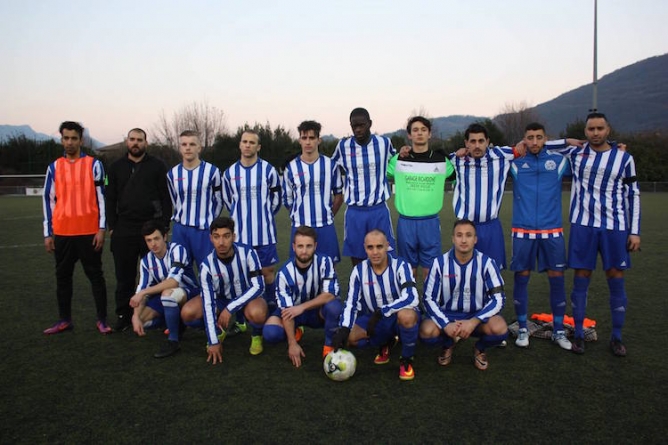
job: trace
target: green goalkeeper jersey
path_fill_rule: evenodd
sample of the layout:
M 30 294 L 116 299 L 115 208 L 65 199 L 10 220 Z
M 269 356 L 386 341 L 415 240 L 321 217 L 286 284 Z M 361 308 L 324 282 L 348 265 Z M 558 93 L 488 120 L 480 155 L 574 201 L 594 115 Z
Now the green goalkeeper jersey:
M 415 153 L 411 150 L 408 156 L 400 159 L 397 154 L 390 159 L 387 170 L 387 177 L 395 182 L 395 205 L 400 215 L 410 217 L 426 217 L 438 214 L 443 205 L 445 181 L 454 179 L 455 175 L 454 167 L 443 152 L 429 150 L 423 153 Z

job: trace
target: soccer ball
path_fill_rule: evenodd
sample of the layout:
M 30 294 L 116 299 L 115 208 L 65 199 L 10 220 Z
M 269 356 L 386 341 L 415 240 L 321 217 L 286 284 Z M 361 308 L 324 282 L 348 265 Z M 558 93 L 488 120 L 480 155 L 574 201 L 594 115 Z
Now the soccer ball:
M 344 381 L 352 377 L 356 369 L 356 358 L 352 352 L 340 348 L 338 351 L 332 351 L 324 358 L 323 366 L 325 373 L 331 380 L 338 381 Z

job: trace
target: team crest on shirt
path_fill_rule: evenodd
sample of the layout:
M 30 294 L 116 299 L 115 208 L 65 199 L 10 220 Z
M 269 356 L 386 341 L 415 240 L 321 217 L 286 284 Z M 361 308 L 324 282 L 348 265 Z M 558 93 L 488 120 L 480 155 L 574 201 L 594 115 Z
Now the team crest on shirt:
M 547 160 L 545 163 L 545 169 L 549 171 L 555 170 L 557 166 L 555 161 L 553 160 Z

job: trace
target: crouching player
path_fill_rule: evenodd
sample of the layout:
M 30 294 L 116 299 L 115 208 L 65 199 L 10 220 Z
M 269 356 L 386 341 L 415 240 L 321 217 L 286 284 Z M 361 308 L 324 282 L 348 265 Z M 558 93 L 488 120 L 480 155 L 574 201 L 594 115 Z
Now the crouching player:
M 189 299 L 198 294 L 198 287 L 191 263 L 184 247 L 175 243 L 168 243 L 166 239 L 166 229 L 164 223 L 159 221 L 147 221 L 142 227 L 141 232 L 149 250 L 148 254 L 142 258 L 140 269 L 140 281 L 135 293 L 130 300 L 130 306 L 134 308 L 132 323 L 134 332 L 141 336 L 145 335 L 144 326 L 161 324 L 163 320 L 169 330 L 167 343 L 153 357 L 160 358 L 171 356 L 179 350 L 179 341 L 182 330 L 180 315 L 180 307 Z
M 278 307 L 266 322 L 263 332 L 264 340 L 275 343 L 287 340 L 289 357 L 295 367 L 301 367 L 301 358 L 306 356 L 298 342 L 303 332 L 303 326 L 325 329 L 325 344 L 323 348 L 323 358 L 332 350 L 332 336 L 337 327 L 342 308 L 339 298 L 339 285 L 333 261 L 329 256 L 315 253 L 317 246 L 317 233 L 315 229 L 307 226 L 300 226 L 295 231 L 293 243 L 294 258 L 286 263 L 278 272 L 276 298 Z
M 505 304 L 504 283 L 497 265 L 493 259 L 475 249 L 477 239 L 475 226 L 471 221 L 463 219 L 455 222 L 452 237 L 453 248 L 440 257 L 435 259 L 430 269 L 425 285 L 424 297 L 425 311 L 429 317 L 423 321 L 420 327 L 420 337 L 425 343 L 442 346 L 443 350 L 437 362 L 444 367 L 450 364 L 456 339 L 465 339 L 471 336 L 480 337 L 474 347 L 474 365 L 481 370 L 487 369 L 488 361 L 485 352 L 486 348 L 500 345 L 508 335 L 506 321 L 499 315 Z
M 262 297 L 265 287 L 260 261 L 255 251 L 247 246 L 235 243 L 234 221 L 228 217 L 218 217 L 210 224 L 210 238 L 214 249 L 205 259 L 200 268 L 200 281 L 202 289 L 202 298 L 189 301 L 183 308 L 181 314 L 185 324 L 192 324 L 203 318 L 208 343 L 207 350 L 207 362 L 218 363 L 222 361 L 222 342 L 231 323 L 232 315 L 241 310 L 253 329 L 250 350 L 251 355 L 258 355 L 263 351 L 262 338 L 262 328 L 267 317 L 267 304 Z
M 355 266 L 350 277 L 348 295 L 332 345 L 335 350 L 345 346 L 346 339 L 350 345 L 362 347 L 370 344 L 381 349 L 373 362 L 380 365 L 388 363 L 390 359 L 390 349 L 394 344 L 397 333 L 402 344 L 402 351 L 400 359 L 399 378 L 403 380 L 410 380 L 414 379 L 413 358 L 417 340 L 419 317 L 418 310 L 419 298 L 411 266 L 402 259 L 393 257 L 388 254 L 389 244 L 387 237 L 382 231 L 375 229 L 366 234 L 364 246 L 368 258 Z

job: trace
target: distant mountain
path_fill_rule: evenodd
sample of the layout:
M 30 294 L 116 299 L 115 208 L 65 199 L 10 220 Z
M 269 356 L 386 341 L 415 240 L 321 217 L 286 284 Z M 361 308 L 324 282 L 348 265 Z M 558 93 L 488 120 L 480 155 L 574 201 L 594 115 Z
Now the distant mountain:
M 1 142 L 13 137 L 24 136 L 28 139 L 38 141 L 42 141 L 53 140 L 60 143 L 60 137 L 52 136 L 42 133 L 34 131 L 29 125 L 0 125 L 0 142 Z M 98 149 L 106 145 L 105 144 L 92 138 L 91 137 L 92 144 L 94 149 Z M 84 137 L 90 136 L 86 128 L 84 131 Z
M 668 130 L 668 68 L 668 54 L 643 60 L 615 71 L 598 80 L 597 107 L 598 111 L 605 113 L 614 129 L 621 132 L 636 132 L 662 130 Z M 554 99 L 533 107 L 551 135 L 557 135 L 578 118 L 584 119 L 592 106 L 593 84 L 588 84 L 563 94 Z

